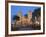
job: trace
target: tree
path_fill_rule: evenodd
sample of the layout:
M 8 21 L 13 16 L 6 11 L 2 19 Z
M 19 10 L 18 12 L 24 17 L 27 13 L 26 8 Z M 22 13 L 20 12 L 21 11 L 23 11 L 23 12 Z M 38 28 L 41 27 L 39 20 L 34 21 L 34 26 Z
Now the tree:
M 14 15 L 13 19 L 15 22 L 14 27 L 14 31 L 16 27 L 16 22 L 20 20 L 20 17 L 16 15 Z
M 35 19 L 35 16 L 38 17 L 41 15 L 41 10 L 42 9 L 38 8 L 37 9 L 36 8 L 32 14 L 33 19 Z
M 39 8 L 37 9 L 35 9 L 33 13 L 34 16 L 40 16 L 41 14 L 41 9 Z
M 17 15 L 20 17 L 22 17 L 22 11 L 21 10 L 17 12 L 19 13 Z
M 13 20 L 17 20 L 15 21 L 20 20 L 20 17 L 19 16 L 15 15 L 13 18 Z
M 28 18 L 28 14 L 25 14 L 24 17 L 27 18 Z

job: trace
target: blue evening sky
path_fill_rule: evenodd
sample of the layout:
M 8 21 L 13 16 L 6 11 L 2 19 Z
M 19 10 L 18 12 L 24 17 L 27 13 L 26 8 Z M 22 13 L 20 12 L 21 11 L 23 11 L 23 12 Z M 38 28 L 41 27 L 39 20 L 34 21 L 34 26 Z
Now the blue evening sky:
M 23 15 L 27 13 L 28 11 L 32 11 L 32 12 L 36 9 L 40 7 L 28 6 L 13 6 L 12 4 L 11 9 L 11 16 L 12 16 L 16 15 L 19 11 L 23 11 L 22 12 Z

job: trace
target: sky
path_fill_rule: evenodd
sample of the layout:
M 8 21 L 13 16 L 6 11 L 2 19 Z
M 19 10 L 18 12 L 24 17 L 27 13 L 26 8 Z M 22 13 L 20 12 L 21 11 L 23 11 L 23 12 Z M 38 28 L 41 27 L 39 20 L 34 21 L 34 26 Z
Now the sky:
M 22 15 L 24 15 L 28 13 L 28 11 L 32 11 L 32 12 L 36 9 L 40 7 L 28 6 L 16 6 L 12 5 L 11 8 L 11 19 L 12 23 L 14 23 L 13 20 L 13 16 L 17 15 L 17 14 L 20 10 L 22 13 Z
M 32 11 L 32 12 L 36 9 L 40 7 L 28 6 L 13 6 L 12 4 L 11 9 L 11 16 L 17 15 L 18 12 L 21 11 L 23 16 L 24 15 L 27 13 L 29 12 L 27 11 Z

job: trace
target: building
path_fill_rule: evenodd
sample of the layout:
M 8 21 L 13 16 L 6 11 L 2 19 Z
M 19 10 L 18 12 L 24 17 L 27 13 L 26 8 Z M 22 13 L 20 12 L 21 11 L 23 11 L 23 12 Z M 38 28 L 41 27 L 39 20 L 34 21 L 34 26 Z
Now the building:
M 22 16 L 22 12 L 19 12 L 18 15 L 20 18 L 20 20 L 18 21 L 15 22 L 17 23 L 15 24 L 24 26 L 28 25 L 32 25 L 32 12 L 30 11 L 26 14 L 29 16 Z
M 28 14 L 28 21 L 31 25 L 32 23 L 32 11 L 29 11 Z

